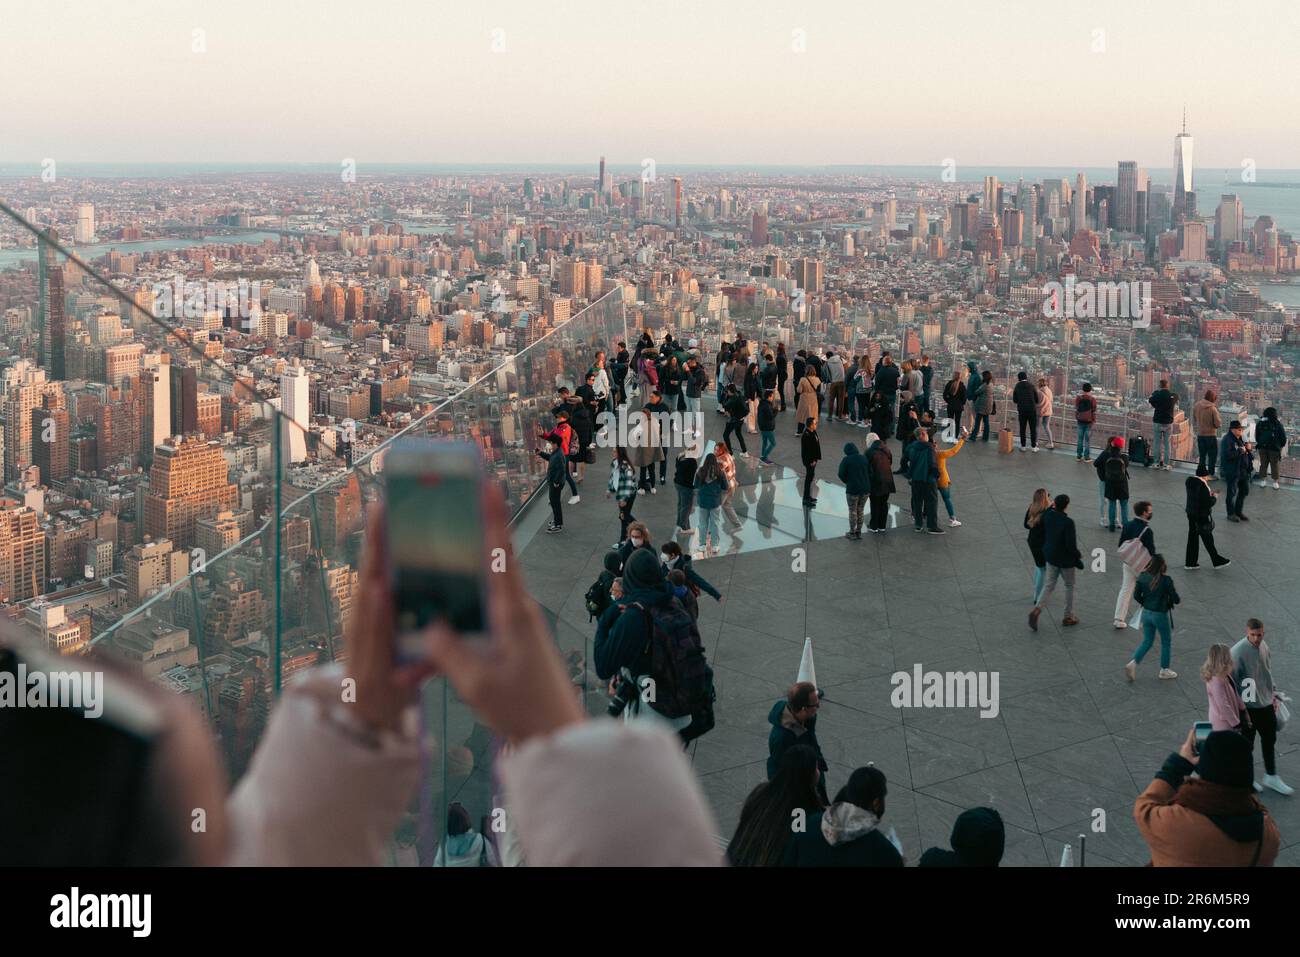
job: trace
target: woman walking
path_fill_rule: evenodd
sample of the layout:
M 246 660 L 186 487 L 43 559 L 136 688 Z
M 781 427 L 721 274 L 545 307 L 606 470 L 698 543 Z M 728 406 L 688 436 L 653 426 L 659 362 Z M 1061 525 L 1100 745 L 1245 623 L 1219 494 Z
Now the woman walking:
M 1240 697 L 1233 676 L 1234 665 L 1229 646 L 1220 642 L 1212 645 L 1200 672 L 1206 687 L 1208 702 L 1208 717 L 1214 731 L 1236 731 L 1244 733 L 1249 727 L 1249 713 Z
M 1035 564 L 1033 605 L 1037 605 L 1044 585 L 1046 576 L 1045 537 L 1045 527 L 1041 520 L 1043 515 L 1051 506 L 1051 499 L 1046 488 L 1039 488 L 1034 493 L 1029 507 L 1026 512 L 1023 523 L 1028 532 L 1028 545 Z
M 695 485 L 700 513 L 699 518 L 700 544 L 704 555 L 716 554 L 720 538 L 717 517 L 723 497 L 729 488 L 727 480 L 719 464 L 715 453 L 708 453 L 696 473 Z
M 1177 673 L 1169 668 L 1171 662 L 1172 608 L 1181 600 L 1168 573 L 1164 557 L 1158 554 L 1153 556 L 1147 571 L 1140 576 L 1135 589 L 1134 598 L 1142 606 L 1141 625 L 1143 639 L 1125 669 L 1129 682 L 1135 680 L 1136 669 L 1152 646 L 1157 632 L 1161 641 L 1159 679 L 1177 679 Z
M 632 510 L 638 491 L 637 471 L 629 459 L 626 448 L 619 446 L 615 451 L 608 488 L 608 495 L 616 498 L 621 527 L 619 541 L 613 547 L 618 548 L 627 538 L 629 525 L 636 520 Z
M 819 404 L 818 391 L 821 385 L 821 381 L 814 372 L 808 371 L 799 381 L 796 388 L 797 396 L 796 416 L 797 424 L 796 435 L 802 435 L 808 418 L 817 419 L 819 414 Z
M 937 485 L 949 518 L 951 527 L 959 527 L 963 524 L 956 518 L 951 496 L 951 481 L 947 464 L 948 460 L 959 452 L 964 445 L 967 433 L 963 428 L 957 442 L 951 447 L 945 450 L 938 450 L 934 431 L 931 431 L 929 438 L 931 445 L 936 447 L 936 455 L 938 462 L 939 475 Z

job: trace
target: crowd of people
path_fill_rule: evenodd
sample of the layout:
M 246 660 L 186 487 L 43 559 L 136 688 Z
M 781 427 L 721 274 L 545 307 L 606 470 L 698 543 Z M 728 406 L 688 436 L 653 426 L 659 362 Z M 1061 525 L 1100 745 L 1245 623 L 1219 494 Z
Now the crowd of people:
M 418 688 L 432 673 L 442 674 L 502 744 L 495 765 L 506 828 L 475 827 L 467 808 L 453 802 L 433 866 L 568 865 L 900 866 L 911 861 L 887 819 L 888 777 L 875 765 L 857 767 L 833 794 L 816 726 L 823 696 L 812 680 L 799 680 L 770 708 L 766 778 L 748 794 L 724 856 L 716 841 L 717 827 L 686 753 L 715 724 L 715 683 L 699 630 L 701 595 L 721 604 L 726 598 L 694 564 L 716 551 L 719 520 L 735 521 L 736 454 L 754 461 L 744 436 L 762 435 L 755 469 L 771 465 L 779 419 L 792 402 L 804 473 L 803 503 L 815 507 L 821 418 L 865 431 L 861 444 L 847 441 L 836 472 L 848 501 L 848 539 L 883 531 L 898 475 L 909 483 L 914 529 L 938 535 L 938 500 L 956 528 L 949 461 L 970 441 L 987 441 L 996 404 L 992 374 L 970 363 L 933 395 L 931 362 L 856 357 L 738 341 L 724 344 L 712 368 L 724 437 L 705 455 L 698 425 L 675 437 L 658 428 L 661 411 L 699 414 L 709 375 L 696 343 L 645 335 L 632 348 L 597 354 L 576 390 L 561 389 L 551 426 L 540 430 L 553 533 L 564 529 L 563 504 L 578 504 L 586 467 L 594 463 L 600 413 L 639 401 L 637 440 L 613 447 L 608 493 L 617 503 L 621 532 L 584 597 L 595 631 L 592 662 L 618 720 L 591 719 L 516 561 L 487 577 L 489 637 L 468 643 L 441 622 L 424 633 L 426 658 L 414 664 L 395 659 L 394 615 L 380 505 L 369 517 L 346 663 L 314 669 L 289 686 L 273 713 L 249 771 L 228 796 L 211 733 L 176 698 L 112 666 L 112 695 L 126 702 L 101 723 L 69 721 L 48 710 L 0 709 L 13 788 L 0 789 L 0 813 L 23 824 L 0 851 L 3 864 L 376 864 L 430 769 L 416 719 Z M 1256 792 L 1293 793 L 1276 769 L 1277 735 L 1290 713 L 1275 681 L 1263 621 L 1251 617 L 1239 642 L 1210 646 L 1201 668 L 1210 732 L 1191 731 L 1135 802 L 1134 815 L 1155 865 L 1269 866 L 1278 855 L 1280 830 Z M 1086 383 L 1073 403 L 1081 427 L 1077 459 L 1094 462 L 1099 486 L 1099 523 L 1115 533 L 1122 573 L 1113 626 L 1138 628 L 1142 639 L 1124 669 L 1130 682 L 1159 637 L 1161 679 L 1171 679 L 1172 614 L 1182 598 L 1154 536 L 1152 501 L 1138 500 L 1129 513 L 1131 450 L 1120 435 L 1108 439 L 1094 461 L 1089 434 L 1097 403 Z M 1232 421 L 1222 437 L 1212 392 L 1193 409 L 1203 462 L 1186 482 L 1187 570 L 1196 569 L 1202 543 L 1215 569 L 1231 564 L 1214 547 L 1215 478 L 1223 482 L 1228 520 L 1242 521 L 1256 456 L 1274 475 L 1287 438 L 1275 409 L 1267 409 L 1248 441 L 1245 422 Z M 1065 590 L 1064 626 L 1074 626 L 1075 573 L 1084 566 L 1068 496 L 1037 488 L 1023 520 L 1036 569 L 1029 623 L 1034 631 L 1058 584 Z M 998 866 L 1007 834 L 996 809 L 976 806 L 958 815 L 947 847 L 933 847 L 915 857 L 920 866 Z M 1025 373 L 1011 391 L 1024 452 L 1052 446 L 1053 394 Z M 638 497 L 666 485 L 670 460 L 677 497 L 673 534 L 660 543 L 632 511 Z M 1169 462 L 1167 429 L 1177 399 L 1164 384 L 1152 396 L 1156 467 Z M 505 500 L 491 487 L 483 495 L 488 549 L 510 550 Z M 100 801 L 66 814 L 68 795 L 100 793 L 108 776 L 142 798 L 131 803 Z M 54 777 L 42 771 L 51 752 L 85 756 Z M 0 670 L 11 671 L 31 653 L 0 641 Z M 1254 743 L 1259 740 L 1265 775 L 1255 782 Z M 206 809 L 206 828 L 192 828 L 194 808 Z M 116 756 L 112 767 L 90 755 Z

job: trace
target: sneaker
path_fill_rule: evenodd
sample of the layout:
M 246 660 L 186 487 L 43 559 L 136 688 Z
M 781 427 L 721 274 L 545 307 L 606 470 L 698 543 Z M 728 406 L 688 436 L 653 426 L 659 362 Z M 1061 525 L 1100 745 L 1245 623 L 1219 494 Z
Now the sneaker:
M 1239 513 L 1237 517 L 1239 521 L 1246 522 L 1250 521 L 1249 517 Z
M 849 530 L 844 537 L 849 540 L 855 540 L 855 533 Z
M 1030 612 L 1028 618 L 1029 627 L 1036 632 L 1038 631 L 1038 622 L 1042 609 L 1036 606 Z
M 548 525 L 546 529 L 546 533 L 555 533 L 563 531 L 563 526 Z
M 1227 521 L 1232 522 L 1239 522 L 1241 521 L 1240 517 L 1234 514 L 1229 514 L 1227 517 Z
M 929 529 L 928 528 L 927 533 L 931 535 L 942 535 L 946 534 L 945 530 L 937 528 Z
M 1032 447 L 1031 452 L 1033 453 L 1037 453 L 1039 452 L 1039 448 L 1035 446 L 1036 447 Z
M 1267 487 L 1267 481 L 1261 481 L 1257 483 L 1257 487 L 1262 489 Z
M 1099 519 L 1099 527 L 1108 527 L 1108 519 Z
M 1212 567 L 1216 569 L 1220 568 L 1225 567 L 1231 564 L 1231 559 L 1223 558 L 1219 561 L 1212 563 Z
M 950 527 L 959 527 L 963 524 L 958 520 L 953 517 L 950 521 Z
M 1176 679 L 1178 676 L 1177 672 L 1167 668 L 1163 668 L 1158 672 L 1158 677 L 1163 680 L 1169 680 Z
M 1066 615 L 1062 621 L 1063 626 L 1070 627 L 1079 624 L 1079 619 L 1072 615 Z
M 1274 481 L 1272 487 L 1276 490 L 1280 490 L 1280 484 L 1278 481 Z
M 575 505 L 579 503 L 581 499 L 580 495 L 572 495 L 568 500 L 568 505 Z
M 1135 661 L 1129 660 L 1131 661 L 1123 667 L 1129 682 L 1133 682 L 1135 679 L 1137 666 Z
M 651 495 L 657 494 L 657 487 L 653 485 L 650 489 L 650 494 L 653 494 Z
M 1294 792 L 1294 788 L 1288 785 L 1276 774 L 1269 775 L 1265 774 L 1263 785 L 1283 795 L 1289 795 Z
M 1020 446 L 1019 447 L 1019 451 L 1023 453 L 1028 451 L 1027 447 L 1022 445 Z
M 1076 461 L 1080 461 L 1080 462 L 1084 461 L 1083 457 L 1081 456 L 1076 456 Z
M 1117 618 L 1113 620 L 1113 627 L 1117 630 L 1123 629 L 1127 628 L 1127 623 L 1123 619 Z
M 1263 792 L 1263 785 L 1258 782 L 1253 782 L 1252 786 L 1255 792 Z
M 926 530 L 921 526 L 914 526 L 914 531 L 917 533 L 921 533 Z
M 1199 564 L 1186 564 L 1183 566 L 1185 570 L 1195 570 L 1200 568 Z

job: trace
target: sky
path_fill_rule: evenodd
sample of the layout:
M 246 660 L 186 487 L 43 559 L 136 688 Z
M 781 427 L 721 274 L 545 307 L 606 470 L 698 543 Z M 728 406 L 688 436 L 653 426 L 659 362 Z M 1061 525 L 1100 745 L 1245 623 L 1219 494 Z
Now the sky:
M 52 158 L 74 162 L 382 162 L 589 163 L 602 153 L 617 164 L 859 164 L 1111 166 L 1120 158 L 1168 168 L 1185 103 L 1199 167 L 1236 167 L 1249 158 L 1261 169 L 1300 169 L 1300 90 L 1293 69 L 1300 5 L 1274 0 L 1232 4 L 1202 0 L 1037 0 L 892 2 L 832 0 L 473 0 L 0 0 L 0 161 Z

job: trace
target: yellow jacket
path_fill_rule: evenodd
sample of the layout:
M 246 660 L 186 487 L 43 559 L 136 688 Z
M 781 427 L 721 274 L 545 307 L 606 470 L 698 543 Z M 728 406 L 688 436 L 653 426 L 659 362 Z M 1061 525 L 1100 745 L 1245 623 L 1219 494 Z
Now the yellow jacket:
M 955 454 L 961 449 L 964 444 L 965 439 L 963 438 L 950 448 L 946 450 L 937 451 L 937 457 L 939 473 L 937 488 L 948 488 L 951 483 L 949 474 L 947 468 L 947 459 Z

